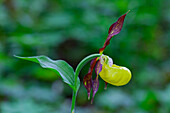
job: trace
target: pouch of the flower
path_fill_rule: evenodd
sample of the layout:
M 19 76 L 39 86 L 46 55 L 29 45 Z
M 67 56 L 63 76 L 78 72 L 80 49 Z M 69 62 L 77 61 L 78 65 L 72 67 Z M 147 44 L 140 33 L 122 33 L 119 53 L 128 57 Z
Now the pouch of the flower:
M 113 85 L 118 86 L 126 85 L 130 80 L 132 76 L 131 73 L 129 69 L 125 67 L 118 66 L 114 64 L 111 66 L 107 65 L 109 64 L 103 63 L 102 66 L 102 70 L 99 74 L 102 79 L 106 82 Z

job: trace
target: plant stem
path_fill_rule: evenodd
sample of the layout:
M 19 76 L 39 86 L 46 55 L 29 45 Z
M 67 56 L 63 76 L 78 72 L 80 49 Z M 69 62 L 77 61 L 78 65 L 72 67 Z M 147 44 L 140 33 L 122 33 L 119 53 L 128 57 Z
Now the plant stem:
M 75 109 L 75 105 L 76 99 L 77 91 L 74 91 L 73 89 L 72 100 L 71 113 L 74 113 Z
M 93 59 L 97 57 L 100 57 L 102 55 L 98 54 L 93 54 L 91 55 L 90 55 L 84 58 L 78 65 L 75 72 L 75 82 L 74 87 L 75 85 L 75 90 L 73 90 L 72 99 L 71 113 L 74 113 L 75 109 L 75 105 L 77 93 L 79 88 L 77 85 L 77 82 L 78 76 L 83 66 L 88 62 Z
M 93 59 L 97 57 L 100 57 L 102 55 L 100 54 L 94 54 L 90 55 L 84 58 L 78 65 L 75 72 L 75 87 L 77 84 L 77 79 L 80 72 L 83 66 L 88 62 Z

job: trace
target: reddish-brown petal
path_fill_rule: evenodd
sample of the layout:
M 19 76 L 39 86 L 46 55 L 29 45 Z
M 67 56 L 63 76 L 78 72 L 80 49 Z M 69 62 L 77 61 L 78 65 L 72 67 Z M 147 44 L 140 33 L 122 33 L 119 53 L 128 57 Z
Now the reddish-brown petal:
M 95 95 L 98 90 L 99 86 L 98 75 L 101 71 L 102 69 L 102 64 L 100 63 L 100 59 L 97 63 L 97 64 L 95 68 L 96 77 L 93 81 L 92 79 L 92 91 L 93 95 L 92 98 L 91 103 L 93 103 L 93 100 Z
M 87 76 L 86 74 L 83 80 L 83 83 L 87 91 L 88 95 L 88 99 L 90 99 L 90 94 L 92 86 L 92 73 L 95 65 L 98 59 L 99 58 L 96 58 L 92 60 L 90 66 Z
M 89 100 L 90 98 L 90 94 L 92 86 L 92 77 L 88 72 L 88 74 L 84 76 L 83 83 L 87 91 L 88 97 Z
M 109 46 L 110 40 L 112 37 L 113 36 L 109 35 L 106 40 L 102 48 L 99 49 L 99 52 L 101 55 L 108 44 Z
M 99 49 L 99 52 L 101 55 L 108 44 L 109 46 L 110 40 L 113 36 L 118 34 L 121 30 L 124 22 L 124 20 L 126 16 L 126 15 L 129 11 L 128 12 L 120 17 L 119 18 L 117 21 L 118 22 L 113 23 L 110 27 L 108 32 L 109 34 L 105 42 L 103 47 Z
M 109 34 L 109 35 L 113 36 L 118 34 L 121 30 L 123 25 L 124 20 L 126 16 L 126 15 L 128 12 L 127 13 L 123 15 L 120 17 L 119 18 L 117 21 L 118 22 L 113 23 L 110 27 L 108 32 Z
M 96 75 L 99 76 L 97 75 L 101 72 L 102 68 L 102 64 L 100 62 L 100 60 L 99 60 L 96 65 L 95 70 Z
M 92 81 L 92 90 L 93 94 L 91 102 L 92 105 L 93 101 L 95 95 L 98 90 L 99 86 L 98 75 L 97 76 L 95 79 L 95 80 Z

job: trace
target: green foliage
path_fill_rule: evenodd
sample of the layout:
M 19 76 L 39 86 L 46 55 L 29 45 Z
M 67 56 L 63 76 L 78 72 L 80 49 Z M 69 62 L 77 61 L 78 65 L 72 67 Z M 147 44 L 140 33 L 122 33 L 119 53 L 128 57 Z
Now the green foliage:
M 59 74 L 60 76 L 64 82 L 68 84 L 73 90 L 77 90 L 78 89 L 80 85 L 80 81 L 78 77 L 77 81 L 77 85 L 75 87 L 75 76 L 73 68 L 66 62 L 62 60 L 55 60 L 57 61 L 52 60 L 49 58 L 45 56 L 41 56 L 27 57 L 23 57 L 15 56 L 15 57 L 26 60 L 38 63 L 44 68 L 47 68 L 52 70 L 56 72 L 58 76 Z

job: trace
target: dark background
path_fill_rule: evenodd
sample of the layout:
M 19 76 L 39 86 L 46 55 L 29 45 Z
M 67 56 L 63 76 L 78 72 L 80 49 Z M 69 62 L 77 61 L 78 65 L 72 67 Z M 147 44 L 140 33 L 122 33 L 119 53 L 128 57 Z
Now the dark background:
M 131 70 L 133 76 L 131 81 L 126 86 L 120 87 L 109 85 L 108 86 L 107 90 L 104 90 L 104 82 L 100 77 L 99 89 L 91 106 L 90 101 L 87 100 L 87 94 L 82 82 L 83 76 L 88 72 L 89 64 L 84 67 L 80 74 L 81 86 L 77 96 L 76 113 L 162 113 L 170 113 L 170 31 L 170 1 L 166 0 L 80 0 L 0 0 L 0 113 L 66 113 L 70 112 L 72 90 L 67 84 L 63 83 L 59 77 L 53 72 L 49 70 L 41 68 L 38 64 L 22 60 L 17 59 L 12 55 L 28 56 L 45 55 L 53 59 L 62 59 L 67 61 L 75 69 L 77 65 L 84 57 L 93 53 L 97 53 L 102 46 L 108 34 L 108 30 L 111 24 L 115 22 L 118 18 L 129 10 L 131 10 L 126 17 L 122 31 L 112 39 L 110 44 L 106 49 L 104 53 L 112 58 L 115 64 L 127 67 Z

